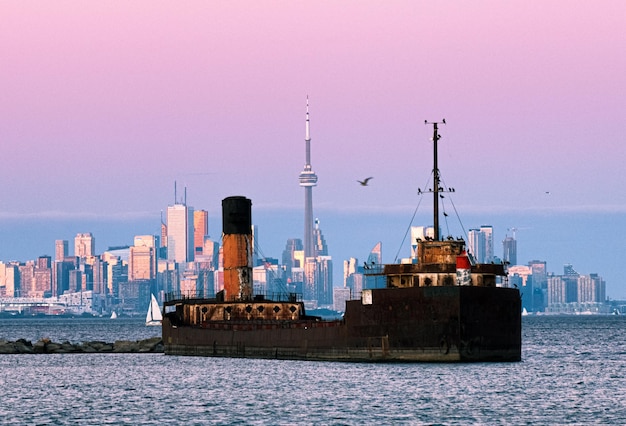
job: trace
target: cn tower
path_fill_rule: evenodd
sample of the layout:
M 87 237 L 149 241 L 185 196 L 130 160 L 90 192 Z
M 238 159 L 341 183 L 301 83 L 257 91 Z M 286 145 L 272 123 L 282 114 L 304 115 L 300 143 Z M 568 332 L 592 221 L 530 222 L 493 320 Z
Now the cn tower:
M 305 188 L 305 209 L 304 232 L 304 257 L 315 257 L 313 233 L 313 219 L 312 196 L 312 189 L 317 183 L 317 176 L 311 166 L 310 143 L 311 142 L 310 133 L 309 108 L 308 97 L 307 95 L 306 112 L 305 133 L 306 155 L 306 160 L 304 170 L 300 173 L 299 178 L 300 186 Z

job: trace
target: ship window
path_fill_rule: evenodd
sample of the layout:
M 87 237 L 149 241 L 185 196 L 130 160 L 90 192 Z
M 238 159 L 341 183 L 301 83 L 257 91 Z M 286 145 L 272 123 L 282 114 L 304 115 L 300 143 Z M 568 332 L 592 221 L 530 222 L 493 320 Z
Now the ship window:
M 279 306 L 275 306 L 273 309 L 275 313 L 277 313 L 281 310 Z
M 289 309 L 291 312 L 292 313 L 293 313 L 298 310 L 297 309 L 296 307 L 292 305 Z
M 251 305 L 247 305 L 245 309 L 247 313 L 250 313 L 252 311 L 252 307 Z
M 261 314 L 264 310 L 264 306 L 260 305 L 262 306 L 258 306 L 257 309 Z
M 229 306 L 225 308 L 225 311 L 230 314 L 232 310 L 231 306 Z
M 202 311 L 205 315 L 207 313 L 208 309 L 205 305 L 202 309 Z
M 424 285 L 427 286 L 431 286 L 432 284 L 432 279 L 430 277 L 426 277 L 424 280 Z

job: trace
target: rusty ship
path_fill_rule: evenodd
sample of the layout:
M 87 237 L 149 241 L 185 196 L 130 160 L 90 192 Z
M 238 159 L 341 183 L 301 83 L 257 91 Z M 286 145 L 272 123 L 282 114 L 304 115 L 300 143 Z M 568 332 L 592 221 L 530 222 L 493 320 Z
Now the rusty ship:
M 505 264 L 477 264 L 468 252 L 463 239 L 443 238 L 439 235 L 439 201 L 441 188 L 437 159 L 438 123 L 428 123 L 434 126 L 433 206 L 434 236 L 416 240 L 417 254 L 415 263 L 383 264 L 372 273 L 385 284 L 379 288 L 364 289 L 359 300 L 347 300 L 343 317 L 339 319 L 324 319 L 306 314 L 304 302 L 294 293 L 272 298 L 253 294 L 252 269 L 251 201 L 243 196 L 228 197 L 222 201 L 224 289 L 213 299 L 168 294 L 163 305 L 162 334 L 165 354 L 205 356 L 360 362 L 501 362 L 521 360 L 521 299 L 518 289 L 507 287 Z

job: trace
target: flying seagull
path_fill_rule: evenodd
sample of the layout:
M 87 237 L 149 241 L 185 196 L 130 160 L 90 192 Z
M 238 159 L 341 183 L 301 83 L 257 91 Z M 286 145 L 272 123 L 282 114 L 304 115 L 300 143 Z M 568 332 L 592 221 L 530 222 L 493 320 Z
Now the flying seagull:
M 359 182 L 362 186 L 366 186 L 368 185 L 368 181 L 372 179 L 373 179 L 373 177 L 369 177 L 367 178 L 362 181 L 357 180 L 357 182 Z

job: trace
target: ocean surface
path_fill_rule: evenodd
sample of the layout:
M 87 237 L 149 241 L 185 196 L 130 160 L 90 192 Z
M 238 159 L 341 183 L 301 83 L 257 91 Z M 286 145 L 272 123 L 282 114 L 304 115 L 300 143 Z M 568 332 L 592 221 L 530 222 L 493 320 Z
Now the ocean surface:
M 442 364 L 356 364 L 323 362 L 233 359 L 166 356 L 162 354 L 100 354 L 0 355 L 0 423 L 20 425 L 144 425 L 151 424 L 219 425 L 313 424 L 326 425 L 389 424 L 425 425 L 564 424 L 626 424 L 626 316 L 531 316 L 523 318 L 523 362 L 513 363 Z M 91 340 L 137 340 L 160 335 L 160 328 L 146 327 L 141 319 L 30 319 L 0 319 L 0 339 L 14 340 L 24 338 L 34 342 L 42 337 L 74 343 Z

